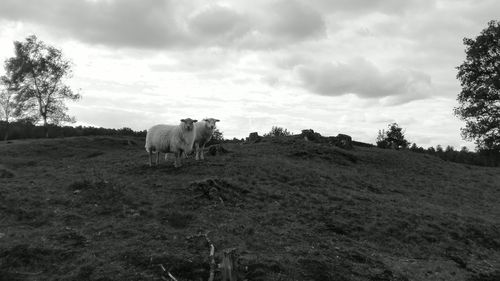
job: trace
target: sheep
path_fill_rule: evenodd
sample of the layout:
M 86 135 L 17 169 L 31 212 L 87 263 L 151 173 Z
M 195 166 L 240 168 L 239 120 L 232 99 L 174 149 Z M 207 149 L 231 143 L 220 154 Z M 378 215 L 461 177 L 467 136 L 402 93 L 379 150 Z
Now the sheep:
M 196 130 L 194 144 L 195 160 L 204 160 L 204 151 L 205 145 L 209 142 L 212 137 L 214 130 L 215 130 L 216 122 L 219 122 L 220 120 L 212 118 L 206 118 L 199 122 L 194 125 Z
M 161 124 L 151 127 L 147 132 L 145 144 L 145 148 L 149 155 L 149 165 L 152 166 L 152 156 L 153 152 L 156 152 L 156 165 L 159 165 L 160 152 L 167 153 L 172 153 L 175 155 L 174 166 L 175 168 L 182 166 L 181 158 L 184 153 L 188 153 L 192 151 L 195 135 L 195 128 L 194 124 L 198 121 L 188 118 L 182 119 L 180 125 L 169 125 Z

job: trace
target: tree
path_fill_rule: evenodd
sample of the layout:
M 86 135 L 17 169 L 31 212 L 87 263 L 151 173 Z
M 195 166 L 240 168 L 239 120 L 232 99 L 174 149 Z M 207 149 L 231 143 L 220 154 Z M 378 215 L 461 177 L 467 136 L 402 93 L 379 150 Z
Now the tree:
M 15 89 L 11 83 L 9 78 L 6 76 L 2 76 L 0 79 L 0 86 L 1 84 L 0 93 L 0 120 L 4 119 L 5 125 L 5 131 L 4 140 L 7 140 L 9 136 L 10 119 L 13 115 L 16 105 L 14 101 L 15 95 Z
M 382 148 L 389 148 L 389 145 L 387 141 L 386 140 L 386 133 L 384 129 L 380 130 L 379 129 L 376 141 L 377 147 Z
M 217 128 L 215 128 L 212 134 L 212 138 L 210 140 L 207 145 L 209 146 L 214 144 L 218 144 L 224 141 L 223 133 Z
M 487 28 L 482 31 L 479 36 L 474 39 L 464 38 L 466 57 L 465 61 L 457 68 L 458 72 L 457 77 L 461 83 L 462 89 L 457 98 L 459 106 L 454 109 L 455 115 L 466 122 L 465 128 L 461 128 L 463 139 L 475 140 L 478 150 L 487 150 L 500 151 L 500 21 L 490 21 Z
M 212 139 L 218 142 L 222 142 L 224 139 L 223 134 L 220 130 L 216 128 L 213 132 L 212 135 Z
M 264 134 L 265 137 L 271 137 L 286 136 L 290 136 L 291 134 L 288 130 L 281 127 L 275 126 L 273 126 L 271 130 L 268 134 Z
M 7 73 L 11 75 L 13 82 L 20 86 L 16 99 L 18 106 L 16 110 L 16 114 L 23 118 L 29 117 L 38 120 L 42 119 L 45 130 L 45 136 L 48 137 L 48 126 L 49 122 L 57 125 L 63 122 L 74 122 L 74 118 L 67 115 L 67 107 L 64 100 L 76 100 L 80 98 L 80 94 L 76 94 L 65 84 L 65 80 L 71 73 L 71 63 L 64 58 L 61 51 L 38 40 L 36 36 L 33 35 L 26 38 L 24 42 L 14 41 L 15 52 L 15 56 L 6 60 L 5 66 Z
M 377 146 L 383 148 L 393 148 L 397 149 L 404 148 L 408 147 L 409 143 L 405 138 L 403 130 L 397 123 L 393 123 L 388 125 L 388 131 L 383 130 L 379 130 L 377 141 Z

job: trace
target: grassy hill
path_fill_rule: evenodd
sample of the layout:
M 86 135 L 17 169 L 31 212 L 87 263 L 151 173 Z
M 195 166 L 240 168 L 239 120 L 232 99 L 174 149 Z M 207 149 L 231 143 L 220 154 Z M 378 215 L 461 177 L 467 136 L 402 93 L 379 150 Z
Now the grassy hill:
M 142 139 L 119 137 L 77 137 L 62 139 L 24 140 L 0 143 L 0 280 L 170 280 L 161 268 L 160 264 L 180 280 L 207 280 L 209 275 L 209 247 L 204 237 L 197 234 L 206 232 L 216 249 L 216 262 L 220 263 L 222 250 L 235 248 L 239 280 L 470 280 L 500 280 L 500 168 L 486 168 L 446 162 L 431 156 L 408 152 L 359 147 L 349 151 L 323 144 L 317 144 L 294 138 L 272 138 L 253 144 L 225 144 L 226 152 L 199 162 L 189 158 L 180 170 L 163 161 L 159 167 L 148 167 Z M 214 280 L 221 280 L 218 272 Z

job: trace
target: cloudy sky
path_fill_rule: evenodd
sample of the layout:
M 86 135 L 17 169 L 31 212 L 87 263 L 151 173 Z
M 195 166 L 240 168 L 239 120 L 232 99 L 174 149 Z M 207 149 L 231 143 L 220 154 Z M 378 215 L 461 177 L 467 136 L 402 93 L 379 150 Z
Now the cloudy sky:
M 219 128 L 227 138 L 247 136 L 251 132 L 267 133 L 273 126 L 280 126 L 294 132 L 310 128 L 324 135 L 350 134 L 355 140 L 374 143 L 379 129 L 387 128 L 388 123 L 396 122 L 405 129 L 407 139 L 421 146 L 451 145 L 457 148 L 474 145 L 461 139 L 459 132 L 464 123 L 452 114 L 460 88 L 455 69 L 465 59 L 463 37 L 476 37 L 491 19 L 499 20 L 500 0 L 264 0 L 242 1 L 152 0 L 0 0 L 0 61 L 13 56 L 13 40 L 21 41 L 33 33 L 43 41 L 60 49 L 73 63 L 73 77 L 67 82 L 84 97 L 78 102 L 69 104 L 70 112 L 78 120 L 77 124 L 143 130 L 157 123 L 178 123 L 179 119 L 213 117 L 220 119 Z

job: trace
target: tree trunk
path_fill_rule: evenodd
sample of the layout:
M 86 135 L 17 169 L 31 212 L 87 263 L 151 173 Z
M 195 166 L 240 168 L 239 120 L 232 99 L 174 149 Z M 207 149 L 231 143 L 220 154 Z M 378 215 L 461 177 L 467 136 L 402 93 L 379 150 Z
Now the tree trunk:
M 44 125 L 43 123 L 45 135 L 46 138 L 49 138 L 48 126 L 47 119 L 46 117 L 42 118 L 44 119 Z
M 6 128 L 5 132 L 4 141 L 7 141 L 8 140 L 9 130 L 9 123 L 7 120 L 6 124 Z

